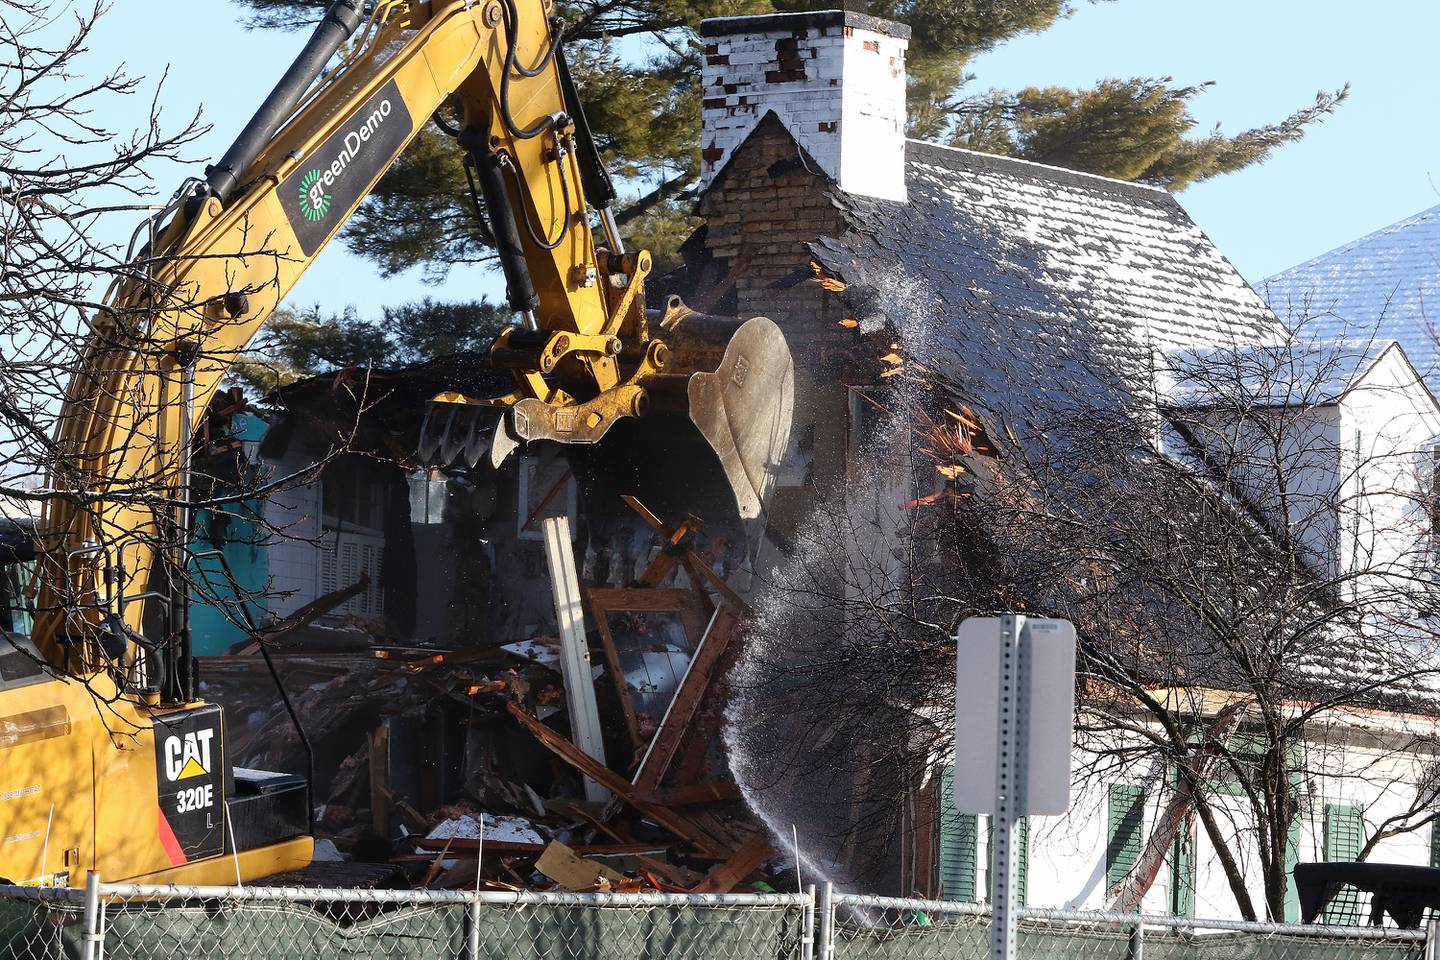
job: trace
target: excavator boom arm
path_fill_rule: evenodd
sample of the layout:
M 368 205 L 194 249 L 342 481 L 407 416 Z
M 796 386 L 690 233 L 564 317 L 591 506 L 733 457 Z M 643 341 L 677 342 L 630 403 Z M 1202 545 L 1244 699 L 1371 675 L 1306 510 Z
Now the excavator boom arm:
M 252 337 L 398 156 L 447 98 L 455 95 L 464 107 L 462 140 L 479 174 L 510 286 L 509 297 L 542 330 L 600 339 L 617 333 L 587 213 L 586 172 L 582 167 L 555 33 L 541 0 L 491 0 L 487 3 L 378 3 L 368 20 L 360 17 L 352 0 L 338 0 L 294 66 L 225 158 L 208 171 L 208 181 L 153 238 L 131 279 L 111 291 L 108 313 L 97 318 L 59 418 L 63 464 L 52 481 L 79 494 L 51 502 L 43 525 L 45 562 L 33 639 L 49 663 L 70 673 L 99 669 L 96 636 L 120 622 L 132 638 L 140 634 L 141 601 L 158 551 L 177 540 L 176 496 L 157 498 L 156 489 L 175 491 L 183 502 L 190 436 L 210 397 Z M 332 77 L 308 89 L 292 115 L 283 115 L 346 33 L 352 44 Z M 583 361 L 604 387 L 616 381 L 612 360 L 594 354 Z

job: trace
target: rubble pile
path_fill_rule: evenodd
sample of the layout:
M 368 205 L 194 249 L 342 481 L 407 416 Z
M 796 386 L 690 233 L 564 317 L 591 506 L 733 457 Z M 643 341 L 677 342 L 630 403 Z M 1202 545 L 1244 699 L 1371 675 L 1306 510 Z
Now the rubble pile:
M 793 886 L 793 873 L 766 868 L 778 854 L 746 808 L 720 751 L 725 672 L 737 654 L 749 610 L 693 551 L 698 523 L 665 530 L 667 546 L 632 587 L 589 591 L 597 627 L 584 636 L 595 700 L 568 697 L 562 669 L 563 638 L 541 634 L 486 649 L 444 650 L 386 644 L 377 638 L 354 649 L 319 653 L 278 650 L 273 658 L 313 750 L 316 858 L 393 864 L 393 884 L 442 889 L 712 892 L 784 889 Z M 238 766 L 297 771 L 307 765 L 307 752 L 259 657 L 234 655 L 206 658 L 207 694 L 228 707 L 231 760 Z M 603 758 L 577 747 L 575 710 L 592 709 L 604 744 Z

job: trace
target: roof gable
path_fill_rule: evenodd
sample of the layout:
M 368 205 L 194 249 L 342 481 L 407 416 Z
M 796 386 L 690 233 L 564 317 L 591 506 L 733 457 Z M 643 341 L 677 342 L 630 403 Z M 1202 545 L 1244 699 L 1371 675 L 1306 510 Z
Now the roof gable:
M 1323 341 L 1258 344 L 1180 349 L 1167 352 L 1164 369 L 1172 383 L 1168 399 L 1178 405 L 1212 401 L 1218 395 L 1241 391 L 1246 405 L 1322 406 L 1340 402 L 1352 391 L 1362 386 L 1386 358 L 1393 356 L 1408 370 L 1412 369 L 1399 344 L 1394 341 L 1356 343 Z
M 1434 332 L 1433 304 L 1440 302 L 1440 205 L 1386 227 L 1270 277 L 1258 286 L 1276 312 L 1297 328 L 1301 336 L 1332 339 L 1376 336 L 1400 341 L 1410 359 L 1436 392 L 1440 392 L 1440 356 Z

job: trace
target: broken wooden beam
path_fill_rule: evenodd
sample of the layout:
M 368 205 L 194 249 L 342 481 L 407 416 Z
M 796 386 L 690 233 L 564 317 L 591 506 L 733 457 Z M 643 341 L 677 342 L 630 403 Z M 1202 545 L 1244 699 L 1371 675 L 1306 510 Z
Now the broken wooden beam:
M 756 835 L 739 848 L 730 858 L 718 864 L 707 873 L 705 880 L 690 892 L 696 893 L 727 893 L 763 864 L 775 856 L 775 852 L 764 835 Z
M 634 496 L 624 494 L 621 499 L 667 542 L 667 547 L 650 565 L 640 579 L 642 583 L 653 586 L 679 561 L 685 568 L 693 589 L 705 599 L 708 614 L 713 606 L 701 586 L 701 581 L 714 588 L 724 602 L 746 617 L 753 617 L 753 611 L 737 593 L 696 554 L 689 544 L 703 525 L 697 518 L 689 517 L 677 528 L 673 530 Z
M 704 695 L 715 675 L 727 646 L 738 632 L 741 622 L 733 610 L 723 607 L 717 609 L 657 730 L 652 739 L 633 780 L 633 788 L 639 795 L 654 795 L 675 757 Z
M 635 587 L 631 588 L 591 588 L 586 591 L 615 688 L 626 722 L 631 741 L 638 753 L 647 743 L 629 686 L 626 672 L 610 619 L 612 613 L 638 612 L 675 615 L 683 628 L 687 643 L 691 650 L 698 648 L 705 621 L 693 591 L 677 588 Z
M 571 479 L 572 471 L 567 466 L 562 473 L 560 477 L 529 514 L 520 528 L 521 533 L 532 528 L 534 522 L 556 496 L 564 488 L 566 483 Z M 568 521 L 568 512 L 564 514 Z
M 589 756 L 514 703 L 508 703 L 507 709 L 540 743 L 582 774 L 594 780 L 621 800 L 638 810 L 678 837 L 695 846 L 701 853 L 712 856 L 722 856 L 723 845 L 718 843 L 693 821 L 663 806 L 650 802 L 638 795 L 630 783 L 621 776 Z
M 580 803 L 562 800 L 549 801 L 549 808 L 588 823 L 600 833 L 611 838 L 617 844 L 627 844 L 635 842 L 633 837 L 615 824 L 608 823 L 594 815 Z M 677 891 L 686 891 L 701 879 L 699 875 L 686 868 L 647 856 L 637 854 L 636 859 L 648 872 L 657 875 Z M 611 804 L 620 802 L 612 798 Z
M 699 520 L 693 517 L 688 518 L 672 531 L 667 527 L 662 527 L 659 531 L 665 538 L 665 544 L 638 579 L 639 586 L 657 587 L 673 569 L 677 563 L 682 561 L 690 552 L 689 544 L 704 525 Z
M 752 609 L 729 585 L 725 580 L 691 550 L 685 558 L 685 567 L 692 577 L 697 575 L 715 589 L 721 600 L 744 617 L 753 618 L 754 614 Z
M 234 646 L 229 652 L 233 654 L 252 654 L 258 651 L 262 643 L 269 644 L 313 622 L 368 589 L 370 582 L 368 574 L 362 572 L 355 584 L 331 592 L 314 599 L 287 616 L 253 632 L 249 639 Z

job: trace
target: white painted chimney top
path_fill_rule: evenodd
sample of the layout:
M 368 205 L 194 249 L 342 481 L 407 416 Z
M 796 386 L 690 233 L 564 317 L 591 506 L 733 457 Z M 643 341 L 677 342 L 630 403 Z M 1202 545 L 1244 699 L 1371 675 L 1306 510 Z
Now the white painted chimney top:
M 905 55 L 911 31 L 904 25 L 844 9 L 702 20 L 700 32 L 705 44 L 703 83 L 702 184 L 706 187 L 765 114 L 772 110 L 819 167 L 848 193 L 905 202 Z

